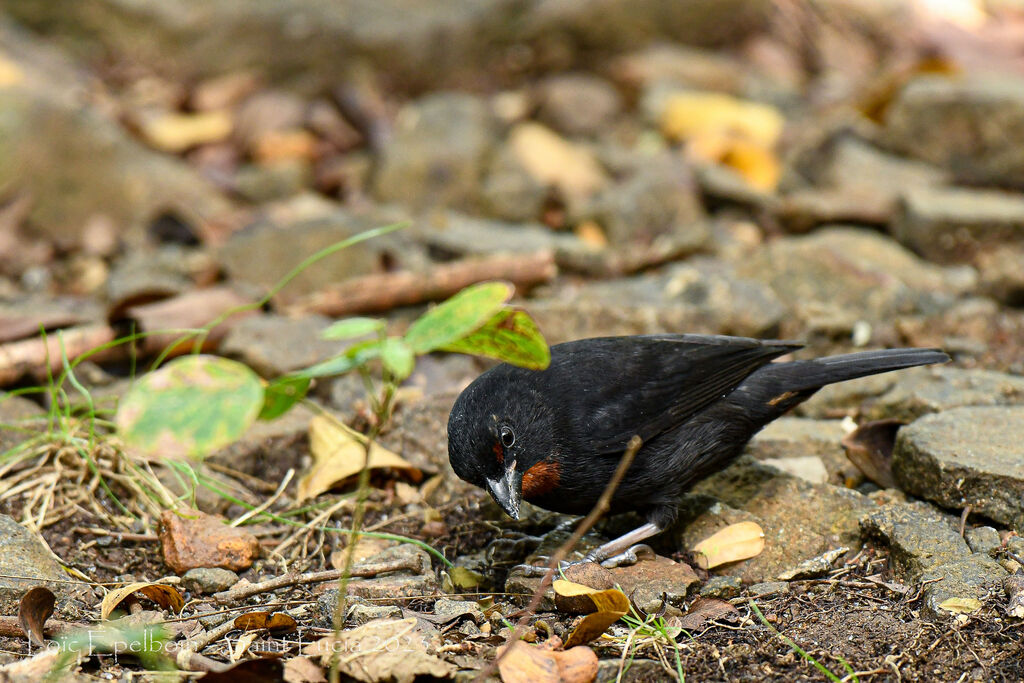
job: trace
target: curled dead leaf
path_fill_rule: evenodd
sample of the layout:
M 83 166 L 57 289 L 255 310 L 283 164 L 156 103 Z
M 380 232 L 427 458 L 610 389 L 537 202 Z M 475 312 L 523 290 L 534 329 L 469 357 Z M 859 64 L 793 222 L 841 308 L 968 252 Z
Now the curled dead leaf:
M 47 619 L 53 614 L 55 602 L 55 595 L 47 588 L 43 586 L 36 586 L 27 591 L 20 601 L 19 608 L 19 623 L 22 629 L 29 637 L 31 642 L 40 646 L 45 646 L 44 626 Z
M 757 523 L 750 521 L 745 521 L 726 527 L 700 542 L 693 548 L 698 566 L 704 569 L 709 569 L 725 564 L 755 557 L 763 551 L 765 543 L 763 530 Z
M 579 646 L 564 650 L 556 650 L 547 644 L 535 646 L 518 639 L 510 645 L 499 661 L 499 672 L 504 683 L 589 683 L 596 678 L 598 666 L 597 656 L 589 647 Z
M 101 619 L 107 620 L 115 609 L 137 592 L 145 596 L 164 609 L 170 609 L 175 612 L 180 613 L 184 606 L 184 599 L 175 587 L 169 585 L 144 582 L 136 582 L 108 592 L 101 602 Z
M 882 488 L 894 488 L 896 484 L 892 471 L 892 455 L 898 430 L 903 426 L 904 421 L 893 419 L 886 419 L 866 423 L 844 436 L 841 442 L 849 460 L 869 479 Z
M 938 608 L 957 614 L 971 614 L 977 612 L 983 607 L 983 603 L 979 600 L 975 598 L 963 597 L 951 597 L 939 603 Z
M 629 600 L 623 592 L 616 588 L 601 590 L 596 590 L 584 585 L 558 579 L 552 583 L 558 609 L 587 615 L 575 627 L 566 642 L 566 648 L 587 643 L 603 634 L 607 628 L 628 612 L 630 607 Z
M 278 612 L 257 611 L 239 615 L 234 621 L 234 626 L 245 631 L 267 629 L 276 634 L 288 633 L 297 629 L 297 624 L 294 618 L 286 614 Z
M 702 597 L 693 603 L 683 616 L 670 619 L 670 624 L 675 627 L 686 630 L 694 630 L 703 626 L 706 622 L 733 616 L 738 614 L 738 610 L 729 602 L 716 598 Z
M 310 447 L 314 462 L 312 469 L 298 483 L 298 501 L 307 500 L 342 484 L 362 470 L 365 458 L 364 436 L 342 424 L 321 416 L 315 416 L 310 423 Z M 374 443 L 370 450 L 369 468 L 380 470 L 391 469 L 402 473 L 416 483 L 422 480 L 423 475 L 420 470 L 393 452 Z

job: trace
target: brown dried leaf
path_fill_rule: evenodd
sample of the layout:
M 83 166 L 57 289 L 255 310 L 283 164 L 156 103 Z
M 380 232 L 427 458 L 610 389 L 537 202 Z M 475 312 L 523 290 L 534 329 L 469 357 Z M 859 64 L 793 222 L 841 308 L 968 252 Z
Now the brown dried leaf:
M 298 486 L 298 500 L 304 501 L 330 490 L 356 475 L 362 470 L 365 458 L 364 437 L 350 428 L 324 417 L 316 416 L 310 422 L 310 446 L 314 461 L 311 471 L 300 480 Z M 374 443 L 370 452 L 370 469 L 389 469 L 401 471 L 414 481 L 419 482 L 423 476 L 420 470 L 393 452 Z
M 738 610 L 729 602 L 716 598 L 703 597 L 694 602 L 685 614 L 680 617 L 671 619 L 670 622 L 672 626 L 687 630 L 694 630 L 699 628 L 707 622 L 738 614 Z
M 184 599 L 175 587 L 169 585 L 144 582 L 136 582 L 109 592 L 103 599 L 101 603 L 101 619 L 106 620 L 119 605 L 135 593 L 139 592 L 163 608 L 180 613 L 184 606 Z
M 47 588 L 43 586 L 37 586 L 30 589 L 21 599 L 19 607 L 19 622 L 24 632 L 29 636 L 30 642 L 40 646 L 45 644 L 44 626 L 47 619 L 53 614 L 55 602 L 55 595 Z
M 204 675 L 202 680 L 215 683 L 236 683 L 243 680 L 247 683 L 276 683 L 284 679 L 285 666 L 279 658 L 263 658 L 243 661 L 236 664 L 225 671 L 217 672 L 209 672 Z
M 283 678 L 286 683 L 326 683 L 326 678 L 324 674 L 324 670 L 310 658 L 301 656 L 297 657 L 293 657 L 285 661 L 284 666 L 284 674 Z
M 198 145 L 222 141 L 231 134 L 233 123 L 229 112 L 221 110 L 190 114 L 174 113 L 167 113 L 142 121 L 140 126 L 142 135 L 151 146 L 165 152 L 177 153 Z
M 245 631 L 267 629 L 276 634 L 288 633 L 297 629 L 297 623 L 291 616 L 278 612 L 256 611 L 240 615 L 234 620 L 235 627 Z
M 587 647 L 580 646 L 564 651 L 553 650 L 545 644 L 540 646 L 532 646 L 520 640 L 512 643 L 499 662 L 499 672 L 504 683 L 590 683 L 597 675 L 598 660 L 596 654 Z
M 869 479 L 882 488 L 892 488 L 896 486 L 892 471 L 892 455 L 898 430 L 903 426 L 904 422 L 894 419 L 886 419 L 866 423 L 844 436 L 841 442 L 850 461 Z
M 698 566 L 704 569 L 709 569 L 725 564 L 755 557 L 763 551 L 765 543 L 763 529 L 753 521 L 746 521 L 728 526 L 700 542 L 693 548 Z

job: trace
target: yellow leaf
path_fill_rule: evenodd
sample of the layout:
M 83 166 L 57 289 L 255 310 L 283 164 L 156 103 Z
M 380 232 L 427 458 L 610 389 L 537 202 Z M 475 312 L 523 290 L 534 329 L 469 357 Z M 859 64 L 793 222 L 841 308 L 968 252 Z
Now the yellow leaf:
M 106 620 L 117 607 L 135 592 L 139 592 L 165 609 L 170 609 L 180 613 L 184 606 L 184 600 L 175 587 L 169 585 L 144 582 L 136 582 L 111 591 L 106 594 L 101 603 L 101 619 Z
M 197 145 L 222 141 L 231 134 L 233 125 L 229 112 L 222 110 L 191 114 L 166 113 L 142 122 L 141 131 L 144 137 L 151 146 L 163 151 L 177 153 Z
M 723 529 L 697 544 L 693 549 L 698 565 L 704 569 L 710 569 L 728 563 L 748 559 L 756 556 L 761 553 L 764 548 L 764 533 L 761 527 L 754 522 L 747 521 L 731 525 Z
M 537 123 L 521 123 L 511 132 L 509 141 L 516 158 L 533 178 L 541 183 L 553 186 L 565 194 L 571 196 L 588 196 L 607 185 L 607 178 L 602 168 L 590 152 L 565 140 L 549 129 Z
M 741 100 L 721 93 L 684 92 L 672 95 L 667 100 L 660 119 L 661 133 L 671 140 L 678 142 L 715 135 L 724 135 L 747 140 L 769 150 L 777 143 L 783 127 L 784 119 L 777 109 L 768 105 Z
M 983 605 L 981 601 L 975 598 L 967 598 L 953 597 L 945 600 L 938 605 L 938 608 L 958 614 L 970 614 L 979 611 Z
M 302 501 L 312 498 L 341 484 L 361 471 L 365 460 L 364 436 L 342 424 L 321 416 L 315 416 L 310 423 L 310 433 L 311 453 L 314 460 L 313 469 L 298 482 L 298 499 Z M 422 480 L 422 472 L 396 454 L 374 443 L 370 451 L 369 468 L 374 469 L 392 469 L 402 471 L 415 482 Z
M 609 627 L 629 611 L 629 600 L 622 591 L 616 588 L 603 590 L 596 590 L 584 585 L 564 580 L 554 580 L 552 587 L 556 595 L 556 606 L 564 611 L 589 613 L 577 624 L 565 643 L 566 648 L 584 644 L 600 636 Z
M 0 53 L 0 87 L 6 87 L 20 84 L 24 79 L 24 72 L 15 62 L 2 53 Z

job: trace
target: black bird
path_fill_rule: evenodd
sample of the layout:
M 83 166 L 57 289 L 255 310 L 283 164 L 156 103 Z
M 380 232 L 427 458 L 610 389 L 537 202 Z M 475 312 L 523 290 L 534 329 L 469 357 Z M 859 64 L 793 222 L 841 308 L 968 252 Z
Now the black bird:
M 551 364 L 546 370 L 536 372 L 502 363 L 482 374 L 459 395 L 448 422 L 449 460 L 458 477 L 489 491 L 496 502 L 512 517 L 518 519 L 521 500 L 561 513 L 586 514 L 595 504 L 614 473 L 631 437 L 638 435 L 643 443 L 611 501 L 611 512 L 636 511 L 646 516 L 647 523 L 591 552 L 587 560 L 603 561 L 662 531 L 675 520 L 680 496 L 699 480 L 726 467 L 760 429 L 829 384 L 888 371 L 950 361 L 949 356 L 937 349 L 890 349 L 787 362 L 772 361 L 803 346 L 798 342 L 701 335 L 652 335 L 585 339 L 551 346 Z

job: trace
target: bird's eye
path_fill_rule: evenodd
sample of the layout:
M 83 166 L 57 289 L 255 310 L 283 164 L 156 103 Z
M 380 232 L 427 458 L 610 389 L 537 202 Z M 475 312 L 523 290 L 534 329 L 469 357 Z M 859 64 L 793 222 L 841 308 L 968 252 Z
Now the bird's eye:
M 515 442 L 515 435 L 512 429 L 506 425 L 503 425 L 500 430 L 500 434 L 502 443 L 506 448 L 511 447 Z

